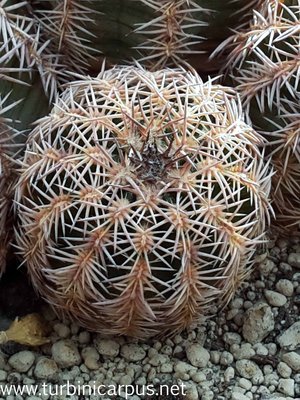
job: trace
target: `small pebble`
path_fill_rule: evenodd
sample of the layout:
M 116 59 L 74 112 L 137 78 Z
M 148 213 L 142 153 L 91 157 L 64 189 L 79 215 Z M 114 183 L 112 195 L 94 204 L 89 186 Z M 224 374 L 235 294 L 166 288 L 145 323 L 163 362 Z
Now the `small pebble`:
M 253 356 L 255 355 L 255 351 L 249 343 L 242 343 L 241 346 L 235 345 L 235 344 L 230 347 L 230 350 L 232 354 L 236 360 L 243 359 L 249 359 Z
M 187 400 L 198 400 L 199 398 L 198 390 L 197 389 L 197 385 L 191 382 L 189 382 L 189 384 L 187 388 L 186 389 L 184 398 Z M 203 395 L 202 398 L 203 400 Z M 211 399 L 206 399 L 209 400 Z
M 267 337 L 270 332 L 273 331 L 275 324 L 274 317 L 271 309 L 269 305 L 263 302 L 261 303 L 257 303 L 246 312 L 242 329 L 243 336 L 248 342 L 252 344 L 260 342 Z
M 252 384 L 250 380 L 244 378 L 240 378 L 238 382 L 239 386 L 245 389 L 246 390 L 250 390 L 252 386 Z
M 190 375 L 193 381 L 197 383 L 203 382 L 206 381 L 206 375 L 204 373 L 200 372 L 192 372 Z M 224 376 L 226 372 L 227 371 L 225 371 Z
M 290 378 L 292 371 L 292 370 L 287 364 L 283 362 L 279 362 L 277 366 L 277 371 L 279 375 L 283 378 Z
M 277 337 L 277 341 L 281 348 L 282 348 L 286 350 L 291 350 L 291 351 L 295 350 L 299 347 L 300 343 L 300 321 L 298 321 L 293 324 L 279 336 Z
M 231 400 L 250 400 L 248 399 L 250 398 L 245 395 L 237 391 L 233 391 L 232 393 Z
M 11 367 L 18 372 L 26 372 L 30 369 L 34 362 L 35 358 L 35 356 L 33 352 L 24 350 L 17 353 L 16 353 L 9 358 L 8 362 Z
M 295 352 L 291 352 L 283 354 L 282 359 L 293 371 L 298 372 L 300 371 L 300 354 L 299 354 Z
M 98 362 L 100 357 L 98 352 L 97 351 L 94 347 L 84 347 L 81 353 L 84 363 L 89 370 L 97 370 L 99 367 L 99 362 Z
M 120 349 L 120 344 L 114 340 L 110 339 L 105 339 L 98 336 L 95 340 L 95 346 L 99 353 L 105 357 L 109 357 L 113 358 L 118 356 Z M 132 348 L 133 350 L 135 345 L 134 344 Z M 132 361 L 136 361 L 134 360 L 129 360 Z
M 7 372 L 3 370 L 0 370 L 0 380 L 1 382 L 6 380 L 7 376 Z
M 275 267 L 275 263 L 273 261 L 268 258 L 267 257 L 264 261 L 259 264 L 258 268 L 262 275 L 267 276 L 268 276 L 271 274 Z
M 197 372 L 197 368 L 186 362 L 182 361 L 175 361 L 174 366 L 174 371 L 177 372 L 178 377 L 182 379 L 181 376 L 185 376 L 189 374 L 191 372 Z
M 288 264 L 289 264 L 294 267 L 296 268 L 300 268 L 300 253 L 290 253 L 288 257 Z
M 202 368 L 206 367 L 208 362 L 210 358 L 210 354 L 209 353 L 205 348 L 200 345 L 196 343 L 187 346 L 186 350 L 186 354 L 187 358 L 192 365 L 196 367 Z
M 224 342 L 230 345 L 235 344 L 240 344 L 242 339 L 240 335 L 238 333 L 234 332 L 226 332 L 223 336 L 223 338 Z
M 38 360 L 34 369 L 34 376 L 39 379 L 46 380 L 51 380 L 56 376 L 59 371 L 57 364 L 54 360 L 44 357 L 43 357 Z
M 286 296 L 275 291 L 269 290 L 265 290 L 264 293 L 269 305 L 276 307 L 281 307 L 286 304 L 287 300 Z
M 232 354 L 231 353 L 227 351 L 223 351 L 220 358 L 220 364 L 224 366 L 228 366 L 232 364 L 234 359 Z
M 239 374 L 243 377 L 251 380 L 253 384 L 258 384 L 262 383 L 264 378 L 263 377 L 262 371 L 260 369 L 257 364 L 252 361 L 248 360 L 238 360 L 236 363 L 236 368 Z
M 288 297 L 291 297 L 293 294 L 294 290 L 293 283 L 290 281 L 286 279 L 280 279 L 276 284 L 276 289 L 282 294 Z
M 84 331 L 83 331 L 79 333 L 78 338 L 78 342 L 81 344 L 88 344 L 90 342 L 91 336 L 90 332 Z
M 280 380 L 279 378 L 278 386 L 277 390 L 282 393 L 288 396 L 294 397 L 295 388 L 294 381 L 293 379 L 285 379 L 281 378 Z
M 52 354 L 53 358 L 59 366 L 63 368 L 67 368 L 71 367 L 75 365 L 79 365 L 81 361 L 81 357 L 79 353 L 78 349 L 74 342 L 71 342 L 73 341 L 66 339 L 68 340 L 61 340 L 57 342 L 55 342 L 52 346 Z
M 62 323 L 55 323 L 53 327 L 54 330 L 60 338 L 65 339 L 69 337 L 71 332 L 69 327 L 66 325 Z
M 233 367 L 229 367 L 225 370 L 224 374 L 224 378 L 227 383 L 231 381 L 235 376 L 235 369 Z
M 126 360 L 135 362 L 143 360 L 145 358 L 146 354 L 145 350 L 140 346 L 138 344 L 132 343 L 128 343 L 130 344 L 126 344 L 122 345 L 121 350 L 121 354 Z

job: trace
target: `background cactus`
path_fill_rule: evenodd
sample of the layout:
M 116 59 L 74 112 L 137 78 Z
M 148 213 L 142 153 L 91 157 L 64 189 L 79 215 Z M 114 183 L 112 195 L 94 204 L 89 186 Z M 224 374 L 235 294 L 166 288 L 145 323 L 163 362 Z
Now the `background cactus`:
M 10 243 L 12 229 L 11 228 L 12 222 L 11 218 L 14 178 L 14 167 L 11 160 L 11 156 L 16 153 L 13 142 L 15 138 L 19 133 L 8 125 L 11 121 L 2 117 L 1 114 L 5 113 L 7 109 L 16 105 L 8 103 L 8 95 L 4 98 L 0 97 L 0 278 L 6 268 L 7 254 Z
M 235 0 L 227 3 L 216 0 L 178 0 L 149 1 L 139 0 L 105 0 L 101 1 L 73 0 L 53 0 L 49 1 L 27 0 L 20 2 L 12 0 L 1 0 L 0 5 L 0 88 L 3 95 L 12 91 L 11 102 L 26 98 L 32 108 L 24 110 L 21 103 L 11 111 L 8 117 L 20 121 L 17 129 L 27 129 L 34 120 L 48 113 L 47 105 L 53 101 L 61 89 L 61 85 L 73 79 L 69 73 L 88 73 L 98 75 L 104 57 L 111 65 L 122 61 L 131 62 L 135 59 L 145 63 L 152 69 L 188 62 L 202 70 L 205 74 L 218 68 L 208 64 L 208 54 L 229 34 L 231 29 L 241 22 L 241 13 L 261 0 Z M 20 80 L 27 84 L 27 88 L 18 84 Z
M 254 127 L 264 136 L 267 141 L 268 153 L 272 158 L 276 173 L 273 178 L 273 198 L 278 221 L 282 227 L 288 227 L 295 224 L 299 226 L 300 216 L 300 127 L 299 123 L 300 107 L 300 93 L 299 86 L 300 72 L 299 53 L 300 31 L 300 0 L 283 1 L 275 0 L 268 0 L 258 11 L 254 12 L 252 21 L 249 28 L 240 31 L 223 43 L 221 47 L 224 51 L 230 50 L 226 67 L 228 80 L 240 93 L 248 121 L 253 123 Z
M 29 138 L 16 191 L 15 201 L 18 218 L 17 241 L 20 255 L 26 264 L 34 286 L 61 316 L 66 315 L 90 329 L 109 334 L 123 334 L 144 338 L 160 333 L 175 334 L 205 313 L 212 300 L 227 301 L 252 267 L 254 250 L 263 240 L 269 213 L 270 170 L 258 148 L 262 140 L 241 118 L 241 110 L 233 91 L 208 82 L 204 84 L 196 73 L 167 69 L 151 73 L 136 67 L 117 67 L 100 73 L 98 77 L 73 82 L 62 95 L 49 115 L 40 120 Z
M 233 0 L 224 2 L 219 0 L 149 0 L 129 0 L 125 2 L 121 0 L 105 0 L 97 5 L 92 6 L 103 13 L 97 14 L 97 23 L 93 31 L 95 37 L 92 44 L 114 63 L 135 59 L 153 70 L 168 66 L 189 63 L 200 72 L 206 75 L 217 71 L 222 60 L 210 62 L 209 56 L 219 43 L 231 34 L 231 30 L 242 24 L 246 24 L 253 6 L 262 3 L 262 0 Z

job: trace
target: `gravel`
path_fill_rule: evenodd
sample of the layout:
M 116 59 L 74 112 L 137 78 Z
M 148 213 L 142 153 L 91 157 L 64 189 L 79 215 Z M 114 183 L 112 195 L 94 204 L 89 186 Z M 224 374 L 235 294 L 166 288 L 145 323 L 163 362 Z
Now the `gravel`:
M 51 342 L 38 348 L 28 348 L 16 345 L 2 346 L 0 352 L 0 387 L 11 385 L 38 385 L 40 390 L 44 384 L 47 390 L 68 383 L 81 386 L 97 387 L 103 385 L 116 391 L 100 398 L 105 400 L 129 398 L 133 400 L 157 398 L 175 400 L 280 400 L 300 399 L 300 322 L 299 318 L 300 296 L 300 239 L 292 236 L 289 240 L 282 238 L 272 238 L 266 251 L 256 256 L 257 266 L 250 278 L 239 290 L 226 308 L 204 322 L 172 338 L 150 340 L 143 342 L 123 337 L 104 337 L 100 334 L 89 332 L 70 322 L 57 320 L 54 313 L 45 305 L 41 311 L 52 327 Z M 14 397 L 10 395 L 0 396 L 0 400 L 61 400 L 69 398 L 80 400 L 85 397 L 77 393 L 68 398 L 65 388 L 60 394 L 25 395 Z M 142 386 L 150 385 L 157 390 L 168 387 L 169 395 L 165 392 L 157 396 L 141 395 Z M 94 400 L 100 396 L 87 396 Z M 183 387 L 185 396 L 179 394 Z M 131 385 L 131 389 L 126 389 L 126 385 Z M 131 394 L 125 390 L 135 390 Z

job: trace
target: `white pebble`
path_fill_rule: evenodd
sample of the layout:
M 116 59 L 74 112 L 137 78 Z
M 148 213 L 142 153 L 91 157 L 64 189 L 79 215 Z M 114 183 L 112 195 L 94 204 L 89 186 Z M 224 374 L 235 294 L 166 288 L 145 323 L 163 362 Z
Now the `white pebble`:
M 210 390 L 206 390 L 202 393 L 201 398 L 201 400 L 213 400 L 214 398 L 214 392 Z
M 296 268 L 300 268 L 300 253 L 290 253 L 288 257 L 288 264 L 289 264 L 294 267 Z
M 250 398 L 245 395 L 237 391 L 233 391 L 232 393 L 231 400 L 250 400 L 248 399 Z
M 244 343 L 240 345 L 242 346 L 235 345 L 235 344 L 230 347 L 230 350 L 236 360 L 243 359 L 248 359 L 255 355 L 255 351 L 252 347 L 250 343 Z
M 294 352 L 288 352 L 290 353 L 285 353 L 282 357 L 282 359 L 293 371 L 298 372 L 300 371 L 300 356 L 298 353 Z
M 9 358 L 8 363 L 12 368 L 19 372 L 26 372 L 30 369 L 34 362 L 35 358 L 34 354 L 30 351 L 28 351 L 24 350 L 14 354 Z
M 126 344 L 122 345 L 121 350 L 121 354 L 126 360 L 136 362 L 134 361 L 139 361 L 143 360 L 146 356 L 146 352 L 145 351 L 140 345 L 133 343 L 128 343 L 130 344 Z
M 177 372 L 179 377 L 181 376 L 179 375 L 187 374 L 191 372 L 189 371 L 196 372 L 197 370 L 197 368 L 196 368 L 190 364 L 186 362 L 182 361 L 175 361 L 174 367 L 174 371 Z
M 56 362 L 53 360 L 45 357 L 41 357 L 37 362 L 34 370 L 34 374 L 36 378 L 44 380 L 49 380 L 53 379 L 56 375 L 58 373 L 59 369 Z
M 223 351 L 221 355 L 220 362 L 220 364 L 224 366 L 228 366 L 232 364 L 234 359 L 232 354 L 231 353 L 227 351 Z
M 95 339 L 94 343 L 99 353 L 105 357 L 109 357 L 114 358 L 118 356 L 120 348 L 120 346 L 118 342 L 114 340 L 110 339 L 102 338 L 98 335 Z
M 269 351 L 268 351 L 267 347 L 260 343 L 257 343 L 253 345 L 253 347 L 255 350 L 257 355 L 265 356 L 268 355 Z
M 88 344 L 90 342 L 91 336 L 89 332 L 87 331 L 83 331 L 79 333 L 78 338 L 78 342 L 81 344 Z
M 7 372 L 3 370 L 0 370 L 0 381 L 5 381 L 7 377 Z
M 222 354 L 218 351 L 212 350 L 210 353 L 210 359 L 211 363 L 216 364 L 216 365 L 219 364 L 221 355 Z
M 292 379 L 281 379 L 283 378 L 279 379 L 278 388 L 277 386 L 278 391 L 284 394 L 289 396 L 294 397 L 294 380 Z
M 160 372 L 163 373 L 172 373 L 173 371 L 173 364 L 168 362 L 160 366 Z
M 69 340 L 61 340 L 57 342 L 55 342 L 52 346 L 52 356 L 53 358 L 59 366 L 63 368 L 67 368 L 71 367 L 75 365 L 79 365 L 81 361 L 81 358 L 77 347 L 73 341 Z
M 151 364 L 153 366 L 158 367 L 158 366 L 166 364 L 168 361 L 169 363 L 169 357 L 163 354 L 157 354 L 155 355 L 149 359 L 149 364 Z
M 286 279 L 280 279 L 276 284 L 276 289 L 282 294 L 288 297 L 292 296 L 294 291 L 293 283 L 290 281 Z
M 175 344 L 179 344 L 182 343 L 183 339 L 181 335 L 177 334 L 173 339 L 173 340 Z
M 232 332 L 226 332 L 223 336 L 223 338 L 224 342 L 230 345 L 235 344 L 240 344 L 242 339 L 240 335 L 238 333 Z
M 198 392 L 197 387 L 194 383 L 190 382 L 189 383 L 189 384 L 185 391 L 185 396 L 183 397 L 187 400 L 197 400 L 199 399 L 199 395 Z
M 261 341 L 268 336 L 269 333 L 274 329 L 275 323 L 273 314 L 271 309 L 269 305 L 265 303 L 257 303 L 246 312 L 242 329 L 243 336 L 248 342 L 253 344 Z
M 248 391 L 251 389 L 252 385 L 251 381 L 245 378 L 240 378 L 238 382 L 239 386 L 244 389 Z
M 210 358 L 210 353 L 202 346 L 196 343 L 195 343 L 188 346 L 187 346 L 186 350 L 186 354 L 187 358 L 189 361 L 193 366 L 202 368 L 206 367 Z
M 81 353 L 84 363 L 89 370 L 96 370 L 99 368 L 99 364 L 98 362 L 100 357 L 98 352 L 97 351 L 94 347 L 84 347 Z
M 292 371 L 292 369 L 284 362 L 279 362 L 277 366 L 277 371 L 279 375 L 283 378 L 290 378 Z
M 233 299 L 230 304 L 230 308 L 235 309 L 239 309 L 243 307 L 244 300 L 242 299 L 243 298 L 237 297 Z
M 269 304 L 270 305 L 276 307 L 281 307 L 286 304 L 287 300 L 286 296 L 275 291 L 270 290 L 266 290 L 265 289 L 264 294 Z
M 69 337 L 70 335 L 70 328 L 66 325 L 62 323 L 55 323 L 53 327 L 54 330 L 60 338 L 65 339 Z
M 268 347 L 269 355 L 276 355 L 277 353 L 277 345 L 275 343 L 271 342 L 272 343 L 267 343 L 266 345 L 267 349 Z
M 277 339 L 278 342 L 281 347 L 286 350 L 296 350 L 297 348 L 300 344 L 300 321 L 296 322 L 292 325 L 280 335 Z
M 225 370 L 224 375 L 224 379 L 226 383 L 227 381 L 227 383 L 231 381 L 235 376 L 235 369 L 233 367 L 229 367 Z
M 191 379 L 196 383 L 198 383 L 206 381 L 206 375 L 204 373 L 200 372 L 194 372 L 190 374 Z
M 129 375 L 123 375 L 120 379 L 120 385 L 131 385 L 133 381 L 133 378 Z
M 259 264 L 258 269 L 259 267 L 259 270 L 263 276 L 269 276 L 273 270 L 275 266 L 275 263 L 271 260 L 267 258 L 263 262 Z
M 262 371 L 260 369 L 257 364 L 252 361 L 243 359 L 245 360 L 238 360 L 236 363 L 236 368 L 240 375 L 245 378 L 251 380 L 253 384 L 257 385 L 262 383 L 264 378 L 263 377 Z

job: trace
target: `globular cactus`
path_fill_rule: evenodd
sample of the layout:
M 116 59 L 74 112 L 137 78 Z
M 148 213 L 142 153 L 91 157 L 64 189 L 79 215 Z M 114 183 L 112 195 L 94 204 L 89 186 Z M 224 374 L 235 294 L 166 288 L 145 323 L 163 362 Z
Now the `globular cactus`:
M 13 193 L 14 177 L 14 166 L 11 158 L 15 152 L 14 144 L 13 144 L 15 137 L 20 134 L 8 125 L 11 121 L 1 116 L 10 108 L 16 105 L 8 103 L 8 95 L 2 99 L 0 95 L 0 277 L 1 277 L 6 268 L 7 255 L 10 244 L 12 230 L 11 228 L 12 222 L 11 217 Z
M 104 0 L 99 2 L 84 0 L 35 0 L 18 2 L 13 0 L 1 0 L 0 5 L 0 69 L 3 64 L 9 76 L 16 70 L 23 71 L 22 79 L 28 80 L 24 73 L 30 74 L 30 82 L 33 76 L 38 75 L 42 86 L 50 101 L 54 100 L 62 83 L 70 80 L 69 72 L 85 73 L 92 70 L 99 72 L 100 62 L 96 56 L 101 53 L 113 63 L 136 60 L 147 62 L 151 69 L 182 64 L 191 59 L 194 53 L 208 52 L 230 33 L 230 29 L 241 22 L 241 11 L 249 10 L 253 4 L 262 2 L 259 0 L 233 0 L 225 3 L 218 0 L 148 0 Z
M 49 112 L 49 106 L 59 94 L 62 85 L 70 80 L 69 72 L 78 73 L 86 72 L 96 52 L 88 46 L 88 40 L 83 35 L 90 36 L 85 28 L 88 23 L 92 21 L 90 16 L 91 12 L 85 5 L 86 1 L 58 1 L 54 0 L 48 1 L 24 1 L 20 2 L 7 0 L 1 0 L 0 6 L 0 90 L 2 94 L 10 94 L 10 101 L 19 103 L 5 115 L 14 121 L 19 120 L 18 129 L 28 129 L 33 121 Z M 18 102 L 21 98 L 25 101 Z
M 71 318 L 89 329 L 107 334 L 123 334 L 143 338 L 159 334 L 175 334 L 209 312 L 213 300 L 222 305 L 229 299 L 253 266 L 253 255 L 258 244 L 262 243 L 270 213 L 269 197 L 271 172 L 258 147 L 262 140 L 242 119 L 242 112 L 234 91 L 211 82 L 203 83 L 197 73 L 176 69 L 166 69 L 151 73 L 139 67 L 127 66 L 103 71 L 95 78 L 87 78 L 71 83 L 48 116 L 41 119 L 30 135 L 16 188 L 15 205 L 18 216 L 16 235 L 19 254 L 27 265 L 29 274 L 35 288 L 56 310 L 59 315 Z
M 25 0 L 21 2 L 13 0 L 0 0 L 0 90 L 3 95 L 11 93 L 10 99 L 13 103 L 21 99 L 26 99 L 5 116 L 19 122 L 18 129 L 27 130 L 33 121 L 49 112 L 49 107 L 62 90 L 62 85 L 73 79 L 72 74 L 98 74 L 104 57 L 109 66 L 121 62 L 131 63 L 136 60 L 153 70 L 168 66 L 176 66 L 189 63 L 206 74 L 217 71 L 218 67 L 208 61 L 208 55 L 220 42 L 230 34 L 230 29 L 241 23 L 241 15 L 262 0 L 234 0 L 227 2 L 216 0 L 150 0 L 105 0 L 99 1 L 77 0 Z M 26 84 L 20 85 L 20 81 Z
M 216 72 L 218 68 L 215 62 L 210 62 L 208 56 L 217 47 L 219 43 L 231 34 L 231 30 L 242 24 L 246 24 L 253 6 L 258 6 L 263 0 L 232 0 L 228 1 L 212 0 L 103 0 L 102 2 L 91 6 L 102 12 L 96 16 L 97 24 L 92 30 L 96 37 L 92 41 L 94 46 L 114 62 L 137 60 L 149 69 L 153 70 L 169 66 L 190 64 L 200 72 L 206 74 Z
M 267 141 L 267 153 L 272 158 L 276 173 L 273 178 L 273 200 L 277 216 L 277 220 L 282 228 L 288 228 L 292 225 L 299 225 L 300 217 L 300 134 L 299 126 L 300 104 L 300 89 L 299 85 L 300 73 L 299 51 L 300 35 L 300 0 L 281 1 L 277 0 L 269 0 L 264 2 L 261 8 L 254 12 L 252 21 L 249 28 L 240 31 L 223 43 L 221 47 L 224 51 L 229 51 L 228 60 L 225 68 L 229 82 L 236 88 L 240 95 L 248 119 Z
M 71 74 L 99 74 L 102 58 L 106 58 L 110 64 L 121 61 L 129 63 L 136 59 L 142 60 L 153 69 L 164 66 L 184 63 L 188 60 L 202 66 L 205 63 L 190 59 L 215 45 L 207 44 L 210 39 L 214 43 L 228 35 L 229 29 L 241 19 L 235 12 L 257 0 L 235 0 L 226 4 L 218 1 L 198 0 L 163 1 L 107 0 L 98 1 L 78 0 L 0 0 L 0 93 L 13 107 L 4 106 L 1 118 L 10 119 L 10 129 L 6 132 L 12 135 L 12 139 L 23 143 L 26 135 L 13 135 L 16 130 L 27 132 L 31 129 L 31 125 L 35 120 L 44 116 L 50 111 L 52 104 L 63 89 L 63 85 L 73 79 Z M 149 24 L 153 26 L 154 32 L 148 30 Z M 157 48 L 152 44 L 159 44 L 163 51 Z M 221 24 L 225 29 L 220 29 Z M 150 48 L 146 49 L 150 42 Z

